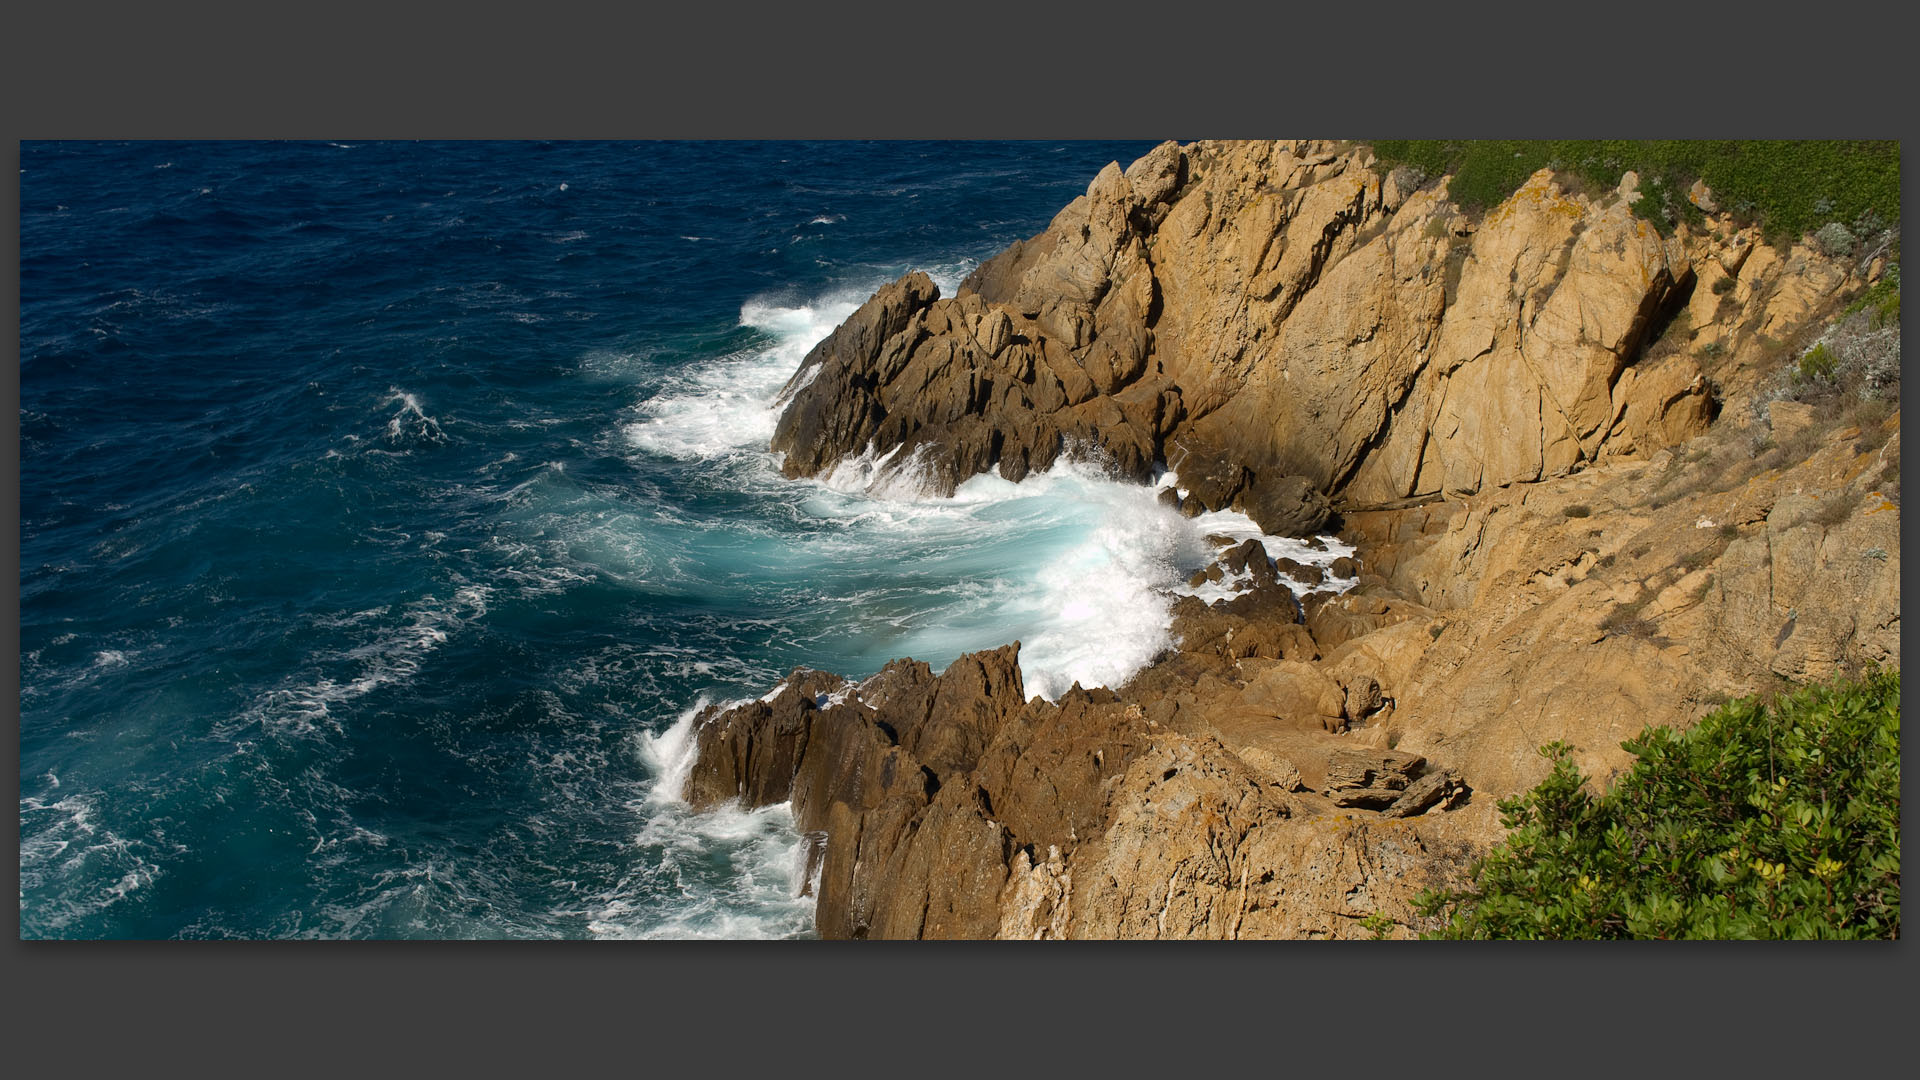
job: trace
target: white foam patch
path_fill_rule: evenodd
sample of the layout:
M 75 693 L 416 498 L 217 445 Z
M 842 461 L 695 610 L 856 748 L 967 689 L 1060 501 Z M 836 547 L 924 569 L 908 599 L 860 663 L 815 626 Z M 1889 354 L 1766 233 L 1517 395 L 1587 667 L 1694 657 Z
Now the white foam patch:
M 661 392 L 638 408 L 643 418 L 626 426 L 624 433 L 631 447 L 683 460 L 700 460 L 765 449 L 777 424 L 780 393 L 809 351 L 843 322 L 872 294 L 845 290 L 807 303 L 787 304 L 758 298 L 747 301 L 741 309 L 740 324 L 762 330 L 772 337 L 768 343 L 695 366 L 672 377 Z
M 323 658 L 319 666 L 354 668 L 352 676 L 324 675 L 311 671 L 263 694 L 232 721 L 218 726 L 215 732 L 227 738 L 254 724 L 281 734 L 308 735 L 325 728 L 338 732 L 341 725 L 332 717 L 332 707 L 356 699 L 387 685 L 408 682 L 453 632 L 484 615 L 493 590 L 485 585 L 462 585 L 449 602 L 427 596 L 404 606 L 406 624 L 375 629 L 369 642 Z M 386 613 L 388 609 L 380 608 L 316 621 L 324 626 L 356 626 Z
M 697 749 L 693 736 L 695 722 L 699 713 L 712 703 L 703 694 L 694 704 L 682 712 L 667 729 L 657 734 L 644 732 L 640 737 L 639 753 L 642 760 L 658 777 L 648 796 L 650 802 L 658 804 L 682 802 L 681 794 L 695 759 Z
M 773 434 L 790 380 L 796 392 L 818 375 L 818 364 L 801 371 L 800 365 L 814 346 L 824 340 L 893 277 L 858 287 L 841 289 L 801 301 L 761 296 L 744 302 L 738 324 L 764 331 L 772 340 L 674 374 L 658 394 L 637 408 L 642 418 L 625 426 L 624 437 L 633 448 L 682 460 L 703 460 L 764 451 Z M 944 296 L 950 296 L 975 264 L 964 261 L 924 268 Z
M 655 809 L 634 841 L 650 866 L 646 891 L 617 889 L 603 898 L 589 918 L 587 929 L 597 938 L 658 940 L 663 939 L 746 940 L 803 937 L 813 931 L 814 896 L 806 895 L 805 840 L 795 832 L 788 803 L 747 811 L 731 804 L 700 815 L 677 809 Z
M 147 843 L 122 837 L 93 820 L 101 797 L 99 792 L 80 792 L 50 803 L 34 796 L 20 799 L 21 842 L 20 857 L 23 922 L 27 914 L 25 896 L 30 891 L 39 894 L 52 879 L 70 883 L 55 900 L 42 902 L 42 909 L 32 913 L 41 925 L 56 931 L 92 914 L 112 906 L 157 880 L 163 872 L 160 866 L 146 857 Z
M 1099 462 L 1065 460 L 1016 484 L 989 473 L 970 478 L 948 500 L 916 494 L 914 466 L 869 453 L 844 463 L 819 484 L 823 492 L 803 504 L 808 514 L 846 521 L 846 558 L 920 551 L 930 580 L 917 607 L 897 619 L 900 635 L 888 643 L 889 653 L 937 661 L 1016 640 L 1022 643 L 1020 664 L 1028 693 L 1054 700 L 1072 686 L 1119 686 L 1171 645 L 1171 606 L 1176 595 L 1197 595 L 1208 601 L 1237 595 L 1232 580 L 1190 589 L 1185 579 L 1216 559 L 1221 549 L 1207 538 L 1259 539 L 1271 556 L 1323 568 L 1354 549 L 1333 537 L 1320 537 L 1317 550 L 1305 540 L 1267 535 L 1246 515 L 1228 510 L 1186 519 L 1157 502 L 1157 487 L 1113 480 Z M 1354 582 L 1329 578 L 1321 585 L 1288 578 L 1296 593 L 1347 590 Z
M 396 387 L 390 387 L 388 397 L 382 401 L 382 405 L 400 404 L 400 408 L 389 420 L 386 430 L 387 439 L 390 445 L 405 447 L 427 444 L 441 444 L 447 442 L 448 438 L 435 418 L 425 413 L 419 400 L 415 395 Z
M 637 756 L 655 777 L 647 793 L 625 807 L 643 822 L 634 838 L 636 874 L 597 898 L 587 925 L 595 937 L 631 939 L 756 939 L 794 937 L 811 932 L 814 901 L 806 890 L 805 839 L 795 832 L 790 806 L 784 803 L 748 811 L 733 803 L 697 814 L 679 797 L 695 759 L 694 720 L 710 702 L 703 696 L 660 733 L 642 733 L 637 740 Z

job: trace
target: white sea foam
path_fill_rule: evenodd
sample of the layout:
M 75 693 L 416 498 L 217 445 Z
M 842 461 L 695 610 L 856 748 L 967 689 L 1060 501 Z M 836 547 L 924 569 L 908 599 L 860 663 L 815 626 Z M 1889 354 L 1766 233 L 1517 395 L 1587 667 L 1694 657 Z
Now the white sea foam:
M 636 448 L 683 460 L 703 460 L 766 447 L 778 419 L 777 396 L 809 350 L 856 310 L 866 297 L 848 291 L 810 303 L 786 305 L 756 298 L 743 305 L 739 323 L 762 330 L 773 336 L 769 343 L 733 354 L 676 376 L 662 391 L 639 408 L 642 418 L 624 428 L 629 443 Z
M 625 425 L 624 434 L 630 447 L 690 462 L 764 451 L 776 426 L 790 380 L 795 392 L 818 375 L 817 366 L 799 370 L 806 356 L 887 282 L 880 280 L 803 299 L 766 295 L 744 302 L 738 322 L 769 334 L 767 342 L 676 374 L 659 393 L 637 408 L 641 419 Z M 945 295 L 950 295 L 975 264 L 961 261 L 924 268 Z
M 812 929 L 814 898 L 805 894 L 808 883 L 804 861 L 807 841 L 795 832 L 788 803 L 748 811 L 732 804 L 695 815 L 683 807 L 631 806 L 647 816 L 633 843 L 643 853 L 644 873 L 601 896 L 589 915 L 588 930 L 597 937 L 620 939 L 759 939 L 804 936 Z
M 644 733 L 640 736 L 639 755 L 657 777 L 648 797 L 649 803 L 660 804 L 680 802 L 682 789 L 694 763 L 696 747 L 693 735 L 696 717 L 712 702 L 703 694 L 693 705 L 684 710 L 666 730 L 656 734 Z
M 339 723 L 332 718 L 332 706 L 359 698 L 381 687 L 410 680 L 421 669 L 429 655 L 446 642 L 452 632 L 485 614 L 492 587 L 477 585 L 461 585 L 450 602 L 429 596 L 405 605 L 406 624 L 374 630 L 371 641 L 319 659 L 319 668 L 336 670 L 328 675 L 310 670 L 261 695 L 232 722 L 218 726 L 218 732 L 227 738 L 254 724 L 282 734 L 309 735 L 323 728 L 339 731 Z M 323 626 L 350 627 L 385 614 L 388 609 L 381 608 L 315 621 Z
M 785 382 L 809 351 L 865 299 L 864 290 L 803 304 L 749 301 L 740 320 L 771 333 L 773 343 L 693 369 L 641 408 L 646 418 L 623 429 L 629 446 L 687 461 L 754 462 L 757 468 L 727 474 L 793 514 L 801 530 L 746 522 L 747 532 L 769 532 L 764 548 L 752 551 L 754 573 L 772 571 L 815 583 L 822 603 L 841 597 L 825 618 L 837 621 L 869 651 L 853 660 L 873 668 L 893 656 L 911 655 L 940 666 L 964 652 L 1022 641 L 1021 666 L 1029 693 L 1055 699 L 1076 682 L 1086 687 L 1118 685 L 1169 647 L 1172 599 L 1183 591 L 1210 600 L 1233 594 L 1234 580 L 1190 590 L 1184 579 L 1217 556 L 1208 535 L 1261 539 L 1271 556 L 1323 567 L 1351 549 L 1330 540 L 1318 551 L 1292 539 L 1266 536 L 1245 514 L 1223 512 L 1187 519 L 1157 504 L 1155 487 L 1113 480 L 1093 455 L 1068 459 L 1015 485 L 991 473 L 970 478 L 949 499 L 929 496 L 922 452 L 868 450 L 842 461 L 812 484 L 798 486 L 779 480 L 766 447 L 777 419 Z M 600 512 L 557 532 L 635 567 L 622 581 L 684 580 L 688 588 L 711 569 L 704 560 L 745 550 L 715 546 L 702 534 L 671 544 L 630 515 Z M 947 292 L 970 266 L 943 267 Z
M 156 880 L 164 871 L 146 856 L 148 843 L 124 838 L 93 820 L 100 798 L 99 792 L 79 792 L 50 803 L 32 796 L 20 799 L 21 840 L 20 853 L 23 922 L 29 916 L 24 898 L 28 892 L 43 896 L 49 879 L 59 878 L 71 883 L 30 915 L 36 923 L 54 931 L 115 904 Z
M 382 401 L 382 405 L 398 404 L 402 407 L 390 418 L 386 429 L 388 442 L 392 445 L 407 447 L 416 445 L 446 443 L 447 437 L 436 419 L 425 413 L 419 400 L 416 396 L 397 387 L 390 387 L 388 397 Z
M 659 734 L 643 733 L 637 738 L 637 756 L 654 777 L 646 793 L 625 806 L 641 822 L 632 842 L 638 856 L 633 874 L 594 899 L 587 913 L 589 931 L 597 937 L 652 939 L 752 939 L 799 936 L 811 929 L 813 901 L 806 893 L 805 840 L 794 831 L 790 806 L 784 803 L 748 811 L 733 803 L 695 814 L 679 796 L 695 757 L 694 720 L 708 702 L 704 696 Z

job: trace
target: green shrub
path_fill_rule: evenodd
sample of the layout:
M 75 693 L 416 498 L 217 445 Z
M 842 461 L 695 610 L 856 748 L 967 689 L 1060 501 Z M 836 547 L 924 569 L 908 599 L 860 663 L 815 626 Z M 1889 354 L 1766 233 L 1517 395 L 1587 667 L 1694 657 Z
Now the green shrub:
M 1799 383 L 1819 381 L 1824 382 L 1832 382 L 1839 360 L 1823 342 L 1814 346 L 1803 355 L 1793 373 L 1793 381 Z
M 1568 187 L 1610 191 L 1630 168 L 1641 176 L 1640 195 L 1632 210 L 1665 234 L 1677 220 L 1701 221 L 1701 215 L 1684 194 L 1697 178 L 1705 181 L 1721 203 L 1743 221 L 1759 223 L 1768 240 L 1783 244 L 1828 222 L 1854 221 L 1862 236 L 1899 222 L 1900 195 L 1899 144 L 1893 141 L 1803 140 L 1377 140 L 1372 143 L 1380 170 L 1410 164 L 1430 176 L 1451 175 L 1447 196 L 1470 213 L 1485 210 L 1503 201 L 1536 170 L 1548 166 L 1564 176 Z
M 1423 893 L 1417 904 L 1422 916 L 1445 920 L 1433 938 L 1897 938 L 1899 934 L 1899 672 L 1892 670 L 1799 690 L 1770 704 L 1750 698 L 1721 706 L 1686 732 L 1652 726 L 1622 745 L 1640 759 L 1605 795 L 1591 795 L 1564 742 L 1541 748 L 1554 765 L 1546 780 L 1523 796 L 1499 803 L 1508 838 L 1476 866 L 1468 891 Z

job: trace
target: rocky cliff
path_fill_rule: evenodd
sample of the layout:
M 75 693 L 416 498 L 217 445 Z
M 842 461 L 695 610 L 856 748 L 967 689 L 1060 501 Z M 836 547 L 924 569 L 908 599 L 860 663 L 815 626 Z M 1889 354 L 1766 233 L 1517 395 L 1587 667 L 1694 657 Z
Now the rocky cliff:
M 1626 765 L 1619 743 L 1646 723 L 1687 724 L 1724 698 L 1899 658 L 1898 410 L 1810 416 L 1811 406 L 1772 402 L 1786 341 L 1815 330 L 1881 269 L 1763 245 L 1725 218 L 1664 238 L 1630 211 L 1631 187 L 1595 198 L 1565 191 L 1544 171 L 1477 221 L 1401 171 L 1381 176 L 1363 146 L 1288 142 L 1163 145 L 1125 170 L 1112 164 L 1041 233 L 986 262 L 948 299 L 917 273 L 884 288 L 803 361 L 772 444 L 792 477 L 852 468 L 945 491 L 989 468 L 1016 480 L 1068 453 L 1098 453 L 1123 475 L 1143 479 L 1162 461 L 1180 475 L 1180 510 L 1243 508 L 1270 533 L 1306 535 L 1333 514 L 1359 548 L 1356 589 L 1294 596 L 1257 543 L 1221 550 L 1214 575 L 1249 572 L 1234 600 L 1175 604 L 1175 648 L 1123 686 L 1027 700 L 1013 646 L 965 657 L 940 674 L 905 660 L 860 683 L 799 670 L 768 700 L 701 716 L 690 801 L 790 802 L 815 848 L 820 932 L 829 937 L 1348 937 L 1376 914 L 1413 933 L 1415 892 L 1454 880 L 1500 831 L 1494 803 L 1545 776 L 1539 745 L 1565 739 L 1598 777 Z

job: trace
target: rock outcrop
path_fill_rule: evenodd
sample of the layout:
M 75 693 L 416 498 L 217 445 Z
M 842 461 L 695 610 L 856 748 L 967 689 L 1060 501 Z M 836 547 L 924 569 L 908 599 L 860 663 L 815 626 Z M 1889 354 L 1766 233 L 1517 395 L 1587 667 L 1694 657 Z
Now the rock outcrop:
M 807 357 L 788 388 L 791 398 L 772 443 L 788 476 L 817 475 L 851 459 L 879 463 L 941 493 L 990 468 L 1015 481 L 1069 453 L 1098 453 L 1125 477 L 1142 478 L 1164 461 L 1200 509 L 1243 508 L 1271 532 L 1303 536 L 1326 520 L 1324 496 L 1362 505 L 1443 493 L 1458 495 L 1567 473 L 1612 453 L 1647 453 L 1704 431 L 1715 409 L 1710 384 L 1685 353 L 1645 363 L 1645 345 L 1696 294 L 1697 264 L 1725 255 L 1716 239 L 1663 239 L 1623 202 L 1600 203 L 1561 190 L 1545 171 L 1476 224 L 1427 187 L 1375 174 L 1368 150 L 1318 142 L 1165 144 L 1125 170 L 1112 164 L 1041 233 L 982 264 L 948 299 L 921 273 L 888 285 Z
M 764 700 L 702 714 L 686 797 L 696 805 L 788 803 L 813 848 L 819 932 L 828 937 L 1358 937 L 1385 915 L 1399 937 L 1421 929 L 1412 898 L 1425 887 L 1456 884 L 1501 831 L 1496 804 L 1545 777 L 1540 745 L 1560 739 L 1598 783 L 1631 764 L 1620 743 L 1649 723 L 1685 726 L 1725 699 L 1899 660 L 1898 411 L 1855 414 L 1768 399 L 1788 339 L 1831 317 L 1872 272 L 1796 247 L 1782 254 L 1721 219 L 1663 239 L 1616 197 L 1568 194 L 1543 172 L 1477 222 L 1402 171 L 1377 176 L 1364 149 L 1319 143 L 1165 145 L 1125 170 L 1110 165 L 1043 233 L 986 262 L 948 299 L 920 274 L 885 287 L 802 363 L 773 443 L 793 477 L 856 463 L 878 477 L 906 471 L 937 491 L 991 468 L 1015 480 L 1070 453 L 1098 451 L 1120 474 L 1143 479 L 1161 461 L 1180 474 L 1166 501 L 1187 515 L 1234 506 L 1275 534 L 1311 534 L 1334 515 L 1357 552 L 1321 573 L 1224 537 L 1190 584 L 1231 583 L 1228 597 L 1172 602 L 1172 648 L 1122 686 L 1027 700 L 1014 645 L 962 657 L 942 673 L 903 659 L 860 683 L 800 669 Z

